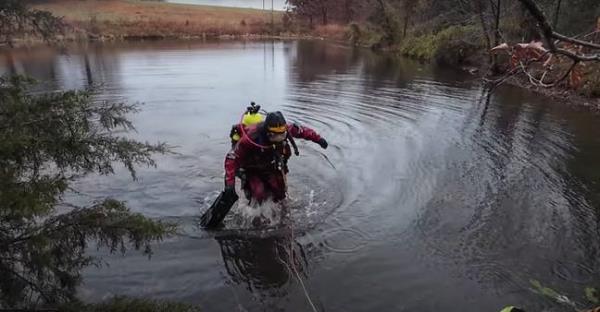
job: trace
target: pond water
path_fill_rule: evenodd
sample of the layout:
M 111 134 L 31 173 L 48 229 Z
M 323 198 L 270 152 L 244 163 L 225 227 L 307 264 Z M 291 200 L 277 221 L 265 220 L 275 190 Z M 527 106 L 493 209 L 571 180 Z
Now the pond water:
M 117 294 L 176 300 L 197 304 L 209 311 L 312 311 L 310 300 L 318 311 L 499 311 L 504 305 L 519 305 L 531 311 L 573 311 L 572 305 L 590 307 L 584 289 L 598 286 L 600 279 L 600 117 L 582 108 L 571 107 L 514 87 L 502 87 L 490 95 L 480 87 L 479 80 L 464 73 L 403 59 L 318 41 L 234 42 L 169 42 L 165 41 L 95 45 L 68 48 L 68 53 L 48 48 L 21 49 L 0 53 L 0 72 L 25 73 L 45 81 L 45 89 L 79 88 L 97 84 L 102 98 L 144 103 L 140 112 L 132 117 L 140 140 L 168 142 L 177 154 L 157 156 L 158 168 L 140 168 L 136 182 L 122 169 L 110 177 L 89 176 L 74 185 L 81 195 L 69 195 L 69 200 L 88 202 L 108 196 L 127 201 L 135 212 L 181 224 L 181 234 L 156 245 L 151 260 L 137 252 L 107 256 L 106 250 L 89 250 L 92 255 L 103 256 L 109 266 L 86 269 L 78 297 L 94 302 Z M 322 150 L 314 143 L 299 141 L 300 156 L 290 159 L 289 198 L 291 222 L 265 229 L 247 228 L 228 218 L 225 230 L 210 233 L 197 228 L 198 218 L 223 187 L 223 161 L 229 147 L 228 132 L 251 100 L 270 110 L 281 110 L 288 119 L 314 128 L 330 142 L 330 148 Z M 560 301 L 535 292 L 536 281 L 564 296 Z M 242 201 L 231 214 L 239 217 L 250 208 Z

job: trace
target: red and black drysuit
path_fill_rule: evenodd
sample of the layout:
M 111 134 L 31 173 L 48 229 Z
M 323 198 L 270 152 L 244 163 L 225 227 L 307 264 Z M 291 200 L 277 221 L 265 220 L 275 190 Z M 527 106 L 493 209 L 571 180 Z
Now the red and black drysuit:
M 285 198 L 286 189 L 285 174 L 287 174 L 287 161 L 291 155 L 291 149 L 288 140 L 276 144 L 270 143 L 262 124 L 243 128 L 245 134 L 226 156 L 225 161 L 225 187 L 235 187 L 235 176 L 239 174 L 243 177 L 242 187 L 248 199 L 254 199 L 260 203 L 272 195 L 274 202 Z M 321 140 L 321 136 L 312 129 L 294 124 L 287 124 L 287 132 L 288 136 L 312 141 L 318 144 Z

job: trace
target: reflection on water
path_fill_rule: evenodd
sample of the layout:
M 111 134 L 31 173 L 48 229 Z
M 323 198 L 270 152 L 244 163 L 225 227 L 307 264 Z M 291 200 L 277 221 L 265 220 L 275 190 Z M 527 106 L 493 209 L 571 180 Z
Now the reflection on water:
M 80 297 L 94 301 L 113 294 L 171 298 L 199 304 L 213 311 L 308 310 L 305 293 L 289 271 L 291 262 L 298 268 L 317 307 L 329 311 L 365 311 L 384 310 L 413 311 L 496 311 L 508 304 L 521 305 L 533 311 L 564 311 L 570 307 L 532 292 L 531 279 L 557 291 L 582 308 L 589 305 L 584 288 L 598 286 L 600 244 L 600 140 L 599 117 L 583 109 L 566 106 L 516 88 L 502 87 L 490 96 L 473 77 L 433 66 L 318 41 L 211 43 L 175 42 L 136 43 L 74 47 L 63 53 L 49 49 L 17 50 L 0 54 L 0 71 L 28 74 L 47 81 L 45 89 L 78 88 L 99 84 L 101 96 L 145 103 L 141 112 L 133 117 L 139 140 L 166 141 L 176 146 L 178 154 L 160 157 L 158 169 L 142 169 L 139 182 L 132 182 L 124 171 L 112 177 L 89 177 L 76 185 L 81 194 L 70 198 L 111 196 L 127 201 L 132 208 L 147 215 L 180 222 L 185 233 L 158 246 L 152 261 L 136 255 L 108 257 L 111 268 L 87 269 Z M 288 119 L 319 129 L 331 144 L 325 152 L 310 144 L 299 142 L 301 156 L 290 159 L 290 223 L 260 235 L 236 228 L 230 221 L 228 230 L 208 234 L 195 228 L 195 220 L 222 189 L 222 162 L 228 147 L 227 132 L 251 99 L 271 110 L 282 110 Z
M 305 261 L 301 245 L 293 241 L 290 235 L 260 237 L 237 234 L 219 236 L 215 238 L 219 245 L 227 273 L 230 277 L 232 282 L 246 286 L 247 290 L 255 294 L 267 303 L 275 298 L 284 298 L 287 294 L 287 285 L 295 279 L 294 271 L 303 272 Z

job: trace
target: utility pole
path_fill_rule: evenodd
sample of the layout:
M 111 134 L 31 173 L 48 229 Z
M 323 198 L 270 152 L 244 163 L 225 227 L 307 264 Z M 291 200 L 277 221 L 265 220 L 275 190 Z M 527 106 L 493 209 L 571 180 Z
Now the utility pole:
M 274 0 L 271 0 L 271 26 L 272 30 L 271 32 L 273 36 L 274 34 Z

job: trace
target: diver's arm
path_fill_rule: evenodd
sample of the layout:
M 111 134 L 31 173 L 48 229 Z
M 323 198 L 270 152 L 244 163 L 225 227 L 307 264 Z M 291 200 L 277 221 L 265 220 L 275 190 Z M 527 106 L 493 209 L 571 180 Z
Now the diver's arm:
M 294 138 L 299 138 L 312 141 L 318 144 L 323 148 L 327 148 L 328 144 L 326 140 L 319 135 L 316 131 L 308 127 L 297 125 L 299 124 L 288 124 L 288 134 Z
M 288 124 L 288 127 L 287 125 L 289 135 L 293 137 L 294 138 L 299 138 L 312 141 L 316 143 L 321 139 L 321 136 L 314 130 L 308 127 L 298 125 L 298 124 L 294 123 L 292 124 Z
M 246 140 L 243 138 L 227 153 L 224 164 L 225 172 L 225 186 L 234 186 L 236 173 L 240 167 L 241 160 L 246 156 L 248 148 L 249 148 Z

